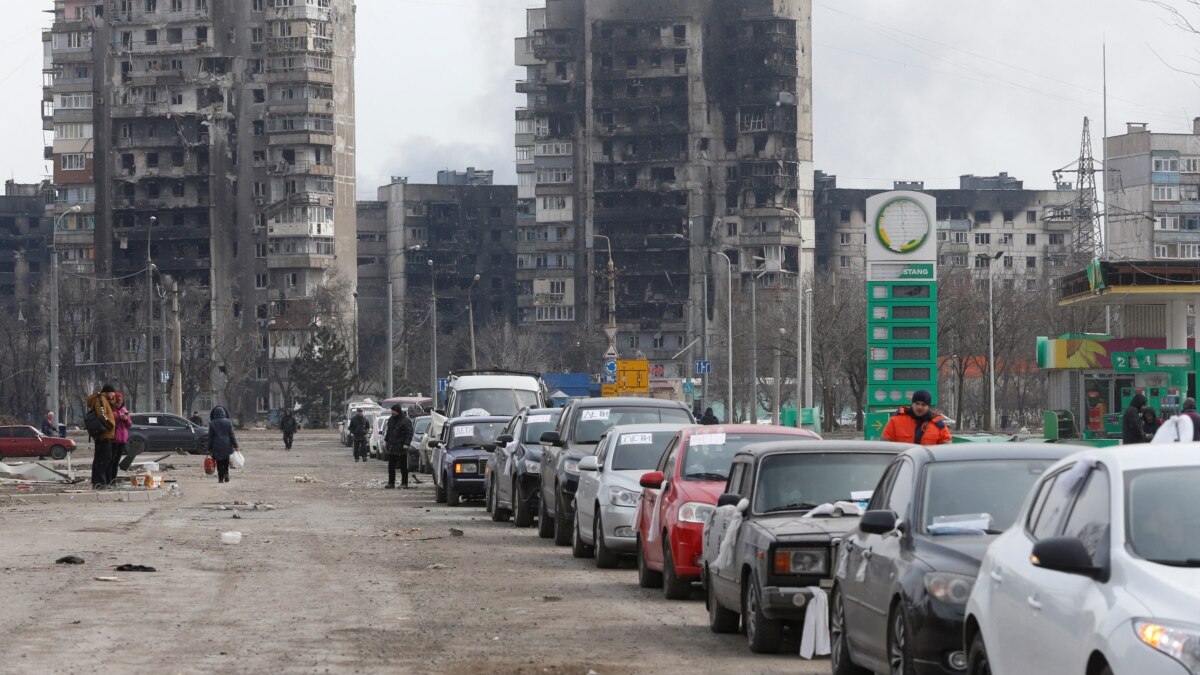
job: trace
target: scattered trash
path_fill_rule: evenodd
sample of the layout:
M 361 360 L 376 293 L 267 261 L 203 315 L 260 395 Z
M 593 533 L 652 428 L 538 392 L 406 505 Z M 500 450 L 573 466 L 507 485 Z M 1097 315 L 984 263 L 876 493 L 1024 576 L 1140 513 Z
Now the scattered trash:
M 40 462 L 13 464 L 0 463 L 0 479 L 11 479 L 33 483 L 59 483 L 70 482 L 69 476 L 53 469 Z
M 439 570 L 448 569 L 447 565 L 439 563 L 427 565 L 426 570 Z
M 157 571 L 156 568 L 149 566 L 133 564 L 123 564 L 115 567 L 115 571 L 126 572 L 147 572 L 152 573 Z
M 556 602 L 562 600 L 562 596 L 556 595 L 543 595 L 541 599 L 545 602 Z
M 453 537 L 459 537 L 464 536 L 464 531 L 456 528 L 449 528 L 450 535 Z
M 93 578 L 94 580 L 104 582 L 110 582 L 119 583 L 122 581 L 119 577 L 109 576 L 98 576 Z
M 84 559 L 76 555 L 70 555 L 62 557 L 56 560 L 56 564 L 64 564 L 77 565 L 86 563 Z
M 317 478 L 307 475 L 302 476 L 295 476 L 293 479 L 295 483 L 314 483 L 321 482 Z
M 229 508 L 224 505 L 218 505 L 217 509 L 223 511 L 228 509 Z
M 232 545 L 240 544 L 242 537 L 242 533 L 238 531 L 229 531 L 221 534 L 220 540 L 223 544 Z
M 241 519 L 241 517 L 239 514 L 235 513 L 232 514 L 232 519 Z

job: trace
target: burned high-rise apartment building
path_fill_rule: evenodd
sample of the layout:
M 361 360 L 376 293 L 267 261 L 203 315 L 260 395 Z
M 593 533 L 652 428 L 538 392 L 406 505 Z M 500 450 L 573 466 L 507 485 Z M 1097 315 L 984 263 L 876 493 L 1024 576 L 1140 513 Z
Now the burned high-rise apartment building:
M 695 342 L 690 355 L 698 359 L 705 338 L 713 338 L 712 360 L 722 363 L 725 307 L 726 254 L 733 264 L 735 294 L 748 293 L 751 271 L 761 285 L 795 301 L 796 274 L 801 258 L 809 271 L 814 242 L 812 213 L 811 0 L 547 0 L 545 8 L 527 10 L 527 35 L 517 40 L 515 61 L 528 72 L 517 91 L 527 94 L 529 104 L 516 112 L 518 191 L 518 301 L 520 322 L 536 328 L 576 355 L 579 367 L 594 371 L 606 347 L 603 330 L 609 311 L 607 266 L 610 253 L 616 269 L 617 349 L 621 356 L 649 358 L 652 380 L 691 376 L 690 359 L 677 355 Z
M 216 397 L 245 419 L 284 405 L 280 391 L 270 391 L 269 327 L 274 316 L 292 314 L 324 286 L 342 288 L 348 300 L 355 281 L 355 148 L 354 105 L 355 5 L 353 0 L 53 0 L 53 26 L 46 31 L 44 125 L 55 137 L 45 156 L 54 161 L 56 239 L 59 255 L 103 279 L 122 279 L 129 297 L 143 298 L 148 260 L 152 261 L 156 285 L 168 275 L 186 290 L 213 364 L 209 372 L 169 385 L 188 388 L 188 408 L 205 407 Z M 163 347 L 161 313 L 148 327 L 144 310 L 131 312 L 129 336 L 101 336 L 101 363 L 144 362 L 147 343 L 156 350 L 154 367 L 166 369 L 170 346 Z M 170 398 L 135 401 L 141 409 L 160 408 Z M 101 367 L 96 376 L 115 376 Z

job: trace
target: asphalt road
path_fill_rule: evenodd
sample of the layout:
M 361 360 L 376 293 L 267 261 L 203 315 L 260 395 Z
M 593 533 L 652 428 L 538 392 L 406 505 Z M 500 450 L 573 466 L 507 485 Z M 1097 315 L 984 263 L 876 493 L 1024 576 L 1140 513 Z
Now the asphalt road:
M 691 601 L 666 601 L 659 592 L 638 588 L 633 567 L 602 571 L 528 530 L 491 522 L 480 501 L 456 508 L 435 504 L 430 483 L 408 490 L 385 491 L 386 465 L 382 462 L 357 463 L 332 434 L 305 431 L 288 453 L 274 434 L 239 433 L 248 464 L 223 486 L 202 473 L 202 457 L 172 457 L 180 495 L 152 501 L 98 501 L 89 494 L 23 502 L 3 499 L 14 491 L 0 486 L 0 628 L 0 673 L 62 672 L 283 673 L 445 672 L 450 673 L 828 673 L 828 660 L 802 661 L 794 639 L 779 656 L 751 655 L 742 636 L 711 634 L 699 589 Z M 117 572 L 112 568 L 125 563 L 153 566 L 157 573 Z M 234 529 L 244 535 L 239 545 L 222 545 L 220 534 Z M 86 559 L 83 565 L 58 565 L 53 561 L 71 553 Z M 76 467 L 90 460 L 85 446 L 75 458 Z

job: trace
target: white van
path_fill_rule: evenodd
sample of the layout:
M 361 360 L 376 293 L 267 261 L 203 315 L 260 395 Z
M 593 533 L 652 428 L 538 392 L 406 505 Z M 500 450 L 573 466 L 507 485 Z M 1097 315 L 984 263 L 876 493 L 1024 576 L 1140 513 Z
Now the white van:
M 429 433 L 425 436 L 429 440 L 440 440 L 445 420 L 467 416 L 512 416 L 525 407 L 543 408 L 547 406 L 548 392 L 540 374 L 523 371 L 495 370 L 474 370 L 450 374 L 447 386 L 445 407 L 431 411 L 431 423 Z

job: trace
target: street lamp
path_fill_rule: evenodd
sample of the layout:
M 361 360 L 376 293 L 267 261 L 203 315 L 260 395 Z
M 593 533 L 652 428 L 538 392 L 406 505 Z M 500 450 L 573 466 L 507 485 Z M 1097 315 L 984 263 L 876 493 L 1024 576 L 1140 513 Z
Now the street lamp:
M 147 231 L 147 243 L 146 262 L 147 284 L 147 336 L 146 340 L 147 376 L 147 410 L 154 410 L 154 383 L 153 334 L 154 330 L 153 313 L 153 266 L 151 254 L 151 240 L 152 230 L 157 221 L 156 216 L 150 216 Z
M 59 405 L 59 391 L 60 387 L 59 378 L 59 306 L 58 261 L 57 250 L 54 239 L 55 233 L 59 228 L 63 219 L 68 213 L 78 213 L 82 208 L 78 205 L 74 205 L 56 218 L 51 238 L 51 257 L 50 300 L 51 304 L 49 336 L 50 344 L 50 356 L 49 408 L 61 420 Z
M 434 263 L 431 257 L 427 262 L 431 276 L 431 378 L 431 396 L 435 402 L 435 409 L 439 403 L 437 356 L 437 310 L 436 287 L 436 277 Z
M 387 301 L 388 305 L 387 316 L 387 339 L 388 343 L 387 358 L 387 384 L 388 398 L 394 397 L 394 323 L 393 286 L 393 281 L 389 266 L 389 271 L 387 287 Z M 397 255 L 402 255 L 408 252 L 421 250 L 422 246 L 418 245 L 401 250 Z
M 1005 254 L 1003 250 L 988 259 L 988 316 L 989 338 L 989 371 L 990 381 L 989 404 L 989 431 L 994 431 L 996 410 L 995 405 L 995 368 L 994 345 L 994 322 L 993 299 L 993 276 L 991 264 Z
M 615 284 L 616 272 L 613 257 L 611 240 L 608 236 L 596 234 L 592 234 L 592 238 L 600 238 L 605 240 L 607 244 L 608 252 L 607 275 L 609 283 L 608 328 L 610 350 L 606 357 L 616 353 L 615 337 L 617 325 L 616 316 L 616 291 Z
M 471 356 L 472 369 L 476 371 L 477 367 L 475 337 L 475 333 L 473 315 L 473 304 L 472 291 L 475 286 L 480 280 L 480 274 L 475 274 L 471 283 L 468 288 L 468 303 L 469 325 Z
M 727 378 L 726 423 L 732 423 L 733 403 L 733 352 L 732 329 L 733 316 L 732 303 L 732 285 L 733 265 L 731 260 L 726 253 L 719 251 L 711 251 L 715 254 L 725 258 L 727 265 L 727 349 Z
M 756 288 L 759 280 L 768 270 L 756 267 L 750 271 L 751 276 L 751 331 L 752 335 L 751 342 L 751 397 L 750 420 L 752 424 L 757 424 L 758 398 L 757 365 L 757 326 L 756 303 Z M 766 262 L 763 258 L 753 255 L 752 260 Z
M 797 329 L 796 333 L 797 355 L 796 399 L 797 405 L 797 424 L 799 428 L 800 410 L 806 402 L 812 404 L 811 373 L 803 364 L 807 362 L 801 358 L 801 354 L 805 352 L 803 339 L 804 331 L 804 295 L 803 291 L 804 271 L 804 255 L 803 218 L 800 213 L 792 209 L 784 207 L 775 207 L 793 215 L 797 218 L 797 231 L 800 243 L 798 250 L 797 291 Z M 803 375 L 808 378 L 805 382 L 805 392 L 808 397 L 803 399 L 801 385 Z

